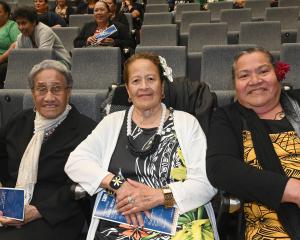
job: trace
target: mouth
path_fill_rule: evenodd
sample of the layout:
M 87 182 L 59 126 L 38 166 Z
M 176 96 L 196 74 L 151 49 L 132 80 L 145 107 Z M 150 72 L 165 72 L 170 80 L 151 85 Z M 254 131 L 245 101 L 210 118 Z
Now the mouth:
M 267 90 L 264 88 L 255 88 L 257 89 L 253 89 L 249 91 L 248 90 L 248 94 L 260 94 L 265 92 Z

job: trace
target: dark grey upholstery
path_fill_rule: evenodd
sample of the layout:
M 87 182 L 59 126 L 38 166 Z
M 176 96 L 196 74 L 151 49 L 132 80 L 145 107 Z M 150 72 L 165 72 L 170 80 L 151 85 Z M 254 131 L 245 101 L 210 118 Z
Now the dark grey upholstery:
M 170 12 L 165 12 L 161 13 L 145 13 L 144 16 L 143 25 L 151 25 L 168 24 L 172 24 L 173 22 L 173 14 Z
M 300 8 L 300 0 L 279 0 L 278 2 L 278 6 L 281 7 L 295 6 L 299 6 Z
M 228 43 L 231 44 L 238 44 L 238 40 L 240 28 L 240 23 L 243 22 L 251 22 L 252 16 L 251 9 L 244 8 L 242 9 L 222 9 L 220 13 L 220 21 L 222 22 L 226 22 L 228 25 Z
M 0 89 L 0 126 L 2 126 L 6 123 L 9 118 L 23 110 L 23 97 L 26 92 L 30 93 L 30 89 Z
M 180 45 L 184 45 L 187 46 L 189 29 L 189 25 L 192 23 L 210 23 L 211 15 L 210 11 L 183 11 L 182 13 L 182 17 L 180 25 Z
M 97 122 L 101 121 L 100 116 L 100 107 L 104 99 L 106 98 L 108 90 L 107 89 L 103 89 L 103 90 L 92 91 L 82 90 L 73 90 L 71 95 L 70 102 L 75 105 L 79 112 L 91 118 Z M 33 107 L 33 103 L 32 94 L 28 92 L 24 94 L 23 101 L 23 109 L 25 109 Z
M 202 47 L 206 45 L 223 45 L 227 44 L 227 23 L 192 23 L 190 25 L 188 41 L 188 75 L 191 81 L 195 80 L 199 81 L 201 72 L 201 57 Z
M 252 20 L 257 21 L 261 21 L 265 19 L 265 8 L 270 7 L 271 1 L 272 0 L 248 0 L 246 1 L 245 2 L 245 8 L 250 8 L 252 11 Z
M 198 3 L 185 3 L 183 4 L 178 4 L 176 5 L 175 18 L 175 22 L 177 23 L 181 22 L 182 16 L 182 12 L 187 11 L 200 11 L 200 4 Z
M 250 22 L 246 23 L 246 22 L 241 23 L 241 25 L 239 41 L 240 44 L 254 44 L 258 46 L 263 47 L 272 52 L 272 53 L 276 59 L 279 58 L 280 51 L 281 47 L 281 25 L 279 21 L 269 21 L 267 22 Z
M 300 22 L 298 22 L 297 27 L 297 37 L 296 42 L 299 43 L 300 43 Z
M 274 8 L 276 7 L 270 8 L 266 8 L 266 21 L 280 21 L 281 23 L 282 38 L 281 42 L 285 43 L 286 42 L 296 42 L 297 34 L 297 28 L 299 12 L 299 7 L 295 6 L 290 6 L 292 7 L 280 7 Z
M 212 11 L 211 12 L 211 22 L 219 22 L 220 20 L 220 13 L 221 9 L 232 9 L 233 7 L 233 3 L 229 1 L 227 2 L 223 1 L 225 2 L 212 2 L 208 3 L 208 10 Z
M 61 40 L 63 44 L 67 51 L 71 52 L 74 47 L 74 46 L 73 42 L 75 38 L 76 38 L 79 33 L 80 29 L 79 27 L 61 27 L 57 28 L 53 28 L 53 30 L 58 36 Z
M 184 46 L 163 46 L 165 47 L 159 46 L 139 46 L 136 48 L 136 52 L 151 52 L 156 53 L 166 58 L 168 65 L 172 68 L 174 76 L 177 77 L 186 77 L 186 47 Z
M 236 54 L 245 49 L 256 46 L 254 45 L 232 45 L 214 46 L 204 46 L 202 51 L 201 72 L 201 81 L 205 82 L 209 85 L 211 90 L 233 90 L 234 86 L 232 78 L 232 65 Z
M 126 17 L 129 24 L 129 30 L 132 31 L 133 29 L 133 19 L 131 13 L 124 13 Z
M 176 46 L 178 42 L 178 37 L 177 28 L 176 24 L 163 24 L 159 25 L 146 25 L 142 26 L 140 36 L 140 46 Z
M 121 53 L 119 48 L 115 47 L 100 47 L 98 48 L 74 48 L 72 52 L 72 68 L 71 72 L 74 79 L 74 88 L 81 89 L 106 89 L 113 83 L 119 83 L 121 80 Z
M 235 90 L 217 90 L 213 92 L 216 94 L 217 98 L 217 105 L 218 107 L 222 107 L 222 106 L 230 104 L 234 102 L 235 94 Z
M 147 5 L 156 4 L 165 4 L 168 2 L 165 0 L 147 0 Z
M 18 6 L 24 6 L 24 5 L 28 6 L 32 6 L 33 8 L 34 4 L 34 1 L 30 0 L 18 0 L 16 1 Z
M 168 12 L 169 10 L 169 5 L 167 4 L 152 4 L 148 5 L 147 3 L 145 11 L 146 13 L 163 12 Z
M 73 15 L 70 15 L 69 18 L 69 26 L 72 27 L 77 27 L 82 28 L 84 25 L 86 23 L 94 20 L 94 18 L 93 14 L 77 14 Z
M 33 66 L 43 60 L 52 58 L 52 49 L 45 49 L 29 48 L 24 49 L 16 49 L 11 52 L 9 56 L 8 61 L 7 73 L 5 83 L 5 88 L 16 89 L 26 89 L 28 86 L 27 81 L 27 77 L 29 73 Z
M 290 71 L 287 75 L 286 78 L 283 83 L 291 84 L 294 88 L 300 88 L 300 43 L 286 43 L 282 45 L 282 48 L 280 58 L 283 61 L 290 64 Z

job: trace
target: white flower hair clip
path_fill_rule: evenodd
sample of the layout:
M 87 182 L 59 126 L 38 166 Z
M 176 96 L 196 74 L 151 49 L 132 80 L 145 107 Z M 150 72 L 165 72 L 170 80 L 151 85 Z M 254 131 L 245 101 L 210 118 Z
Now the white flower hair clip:
M 173 82 L 172 70 L 171 67 L 168 66 L 166 61 L 164 57 L 159 56 L 160 63 L 163 69 L 163 75 L 167 77 L 166 78 L 170 81 L 168 82 Z

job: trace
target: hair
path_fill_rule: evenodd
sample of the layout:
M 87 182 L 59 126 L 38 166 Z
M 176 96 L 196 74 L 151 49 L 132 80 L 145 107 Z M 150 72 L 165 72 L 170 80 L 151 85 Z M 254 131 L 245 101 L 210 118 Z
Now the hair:
M 123 76 L 125 84 L 127 85 L 129 80 L 129 66 L 134 62 L 139 59 L 146 59 L 150 61 L 157 67 L 159 74 L 161 82 L 163 82 L 166 78 L 163 73 L 164 71 L 161 65 L 159 57 L 157 54 L 149 52 L 144 52 L 140 53 L 137 53 L 133 55 L 129 58 L 127 60 L 124 64 Z
M 9 17 L 11 13 L 11 8 L 10 7 L 8 3 L 7 5 L 7 2 L 0 0 L 0 4 L 2 7 L 5 13 L 9 13 L 8 14 Z
M 71 74 L 71 72 L 65 65 L 60 62 L 55 60 L 51 60 L 47 59 L 48 60 L 43 60 L 43 61 L 35 65 L 34 65 L 29 74 L 28 79 L 28 83 L 30 88 L 33 89 L 34 87 L 34 81 L 37 74 L 44 70 L 51 69 L 55 70 L 63 75 L 66 81 L 68 87 L 72 88 L 73 84 L 73 78 Z
M 34 7 L 26 6 L 21 6 L 16 8 L 13 14 L 13 19 L 15 20 L 19 18 L 23 18 L 26 19 L 32 23 L 38 23 L 38 16 L 36 11 Z
M 257 52 L 263 53 L 268 59 L 269 61 L 272 65 L 274 68 L 275 62 L 273 55 L 269 52 L 269 51 L 264 48 L 260 47 L 252 47 L 254 48 L 249 48 L 244 50 L 240 52 L 235 56 L 234 61 L 232 67 L 232 79 L 235 80 L 235 70 L 237 61 L 243 56 L 249 54 L 251 54 Z
M 106 2 L 102 1 L 97 1 L 95 4 L 99 2 L 99 3 L 103 3 L 110 14 L 110 9 L 108 4 Z

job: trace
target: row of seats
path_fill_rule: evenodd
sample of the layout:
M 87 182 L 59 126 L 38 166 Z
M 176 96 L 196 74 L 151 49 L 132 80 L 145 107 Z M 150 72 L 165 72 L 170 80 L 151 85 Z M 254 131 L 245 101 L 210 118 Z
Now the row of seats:
M 185 46 L 159 46 L 137 47 L 136 52 L 153 52 L 165 57 L 172 69 L 175 77 L 187 77 L 192 80 L 200 80 L 209 84 L 212 90 L 234 90 L 231 73 L 231 68 L 233 61 L 235 55 L 242 50 L 257 45 L 249 44 L 242 44 L 240 45 L 207 45 L 203 47 L 200 61 L 190 61 L 196 59 L 196 57 L 187 53 Z M 121 82 L 121 60 L 119 48 L 108 47 L 104 48 L 77 48 L 73 50 L 72 63 L 72 73 L 74 80 L 74 89 L 106 89 L 113 83 L 117 83 Z M 27 83 L 26 78 L 33 65 L 44 59 L 51 58 L 52 54 L 51 50 L 28 49 L 17 49 L 12 52 L 8 62 L 8 71 L 5 83 L 5 88 L 15 89 L 16 88 L 23 89 L 27 87 Z M 282 45 L 280 53 L 279 59 L 288 63 L 291 65 L 291 70 L 287 75 L 286 82 L 296 88 L 300 88 L 300 43 L 287 43 Z M 197 72 L 198 76 L 189 76 L 188 72 Z

